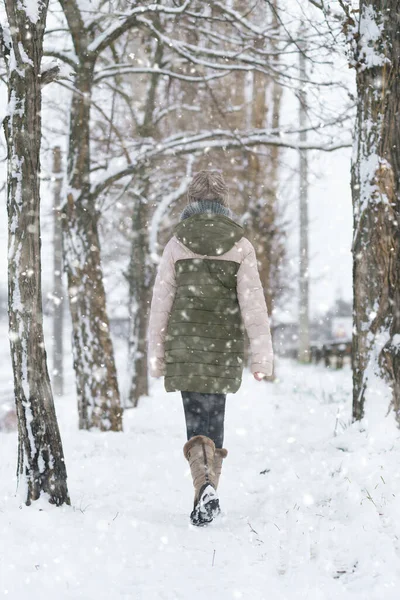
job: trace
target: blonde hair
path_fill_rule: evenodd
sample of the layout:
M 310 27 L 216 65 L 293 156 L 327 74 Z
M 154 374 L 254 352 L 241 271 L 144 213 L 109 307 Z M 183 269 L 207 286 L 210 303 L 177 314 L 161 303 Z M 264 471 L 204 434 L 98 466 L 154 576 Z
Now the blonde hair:
M 209 200 L 218 202 L 224 206 L 228 206 L 228 189 L 222 173 L 215 170 L 202 170 L 194 176 L 188 188 L 187 197 L 189 203 L 204 200 Z

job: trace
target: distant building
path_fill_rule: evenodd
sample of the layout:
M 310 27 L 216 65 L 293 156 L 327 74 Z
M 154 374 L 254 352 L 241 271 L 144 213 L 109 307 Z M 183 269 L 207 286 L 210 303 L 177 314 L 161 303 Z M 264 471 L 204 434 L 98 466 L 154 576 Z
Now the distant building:
M 316 346 L 338 342 L 351 342 L 352 336 L 352 305 L 339 297 L 335 302 L 334 307 L 321 316 L 310 321 L 310 346 Z M 299 327 L 297 322 L 284 319 L 283 322 L 278 322 L 273 329 L 274 348 L 276 353 L 281 356 L 292 357 L 296 357 L 298 348 Z
M 332 328 L 331 330 L 332 334 L 332 338 L 336 341 L 350 341 L 352 338 L 352 330 L 353 326 L 352 317 L 334 317 L 332 320 Z

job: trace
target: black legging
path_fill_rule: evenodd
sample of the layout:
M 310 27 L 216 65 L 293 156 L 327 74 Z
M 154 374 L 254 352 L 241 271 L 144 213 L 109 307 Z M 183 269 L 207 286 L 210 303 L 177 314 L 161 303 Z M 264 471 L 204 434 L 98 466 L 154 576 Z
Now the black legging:
M 185 414 L 187 433 L 187 439 L 197 435 L 203 435 L 208 437 L 213 440 L 217 448 L 223 448 L 225 407 L 226 395 L 221 394 L 204 393 L 181 391 Z

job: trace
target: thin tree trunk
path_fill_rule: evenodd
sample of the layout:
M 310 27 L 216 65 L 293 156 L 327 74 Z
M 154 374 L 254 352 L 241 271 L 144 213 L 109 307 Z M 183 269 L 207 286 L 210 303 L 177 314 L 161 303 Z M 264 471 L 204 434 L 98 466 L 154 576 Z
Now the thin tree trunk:
M 151 294 L 151 290 L 154 277 L 154 266 L 150 259 L 149 236 L 150 208 L 147 198 L 149 190 L 149 182 L 143 167 L 138 173 L 137 180 L 142 182 L 142 190 L 135 203 L 132 218 L 132 235 L 130 259 L 127 276 L 129 288 L 129 315 L 130 319 L 129 348 L 130 384 L 128 406 L 137 407 L 140 397 L 148 395 L 149 391 L 147 349 L 147 333 Z M 144 137 L 149 137 L 155 134 L 153 116 L 156 103 L 156 92 L 159 81 L 159 77 L 157 73 L 151 76 L 146 97 L 144 118 L 138 134 Z M 163 44 L 158 42 L 155 51 L 153 66 L 161 66 L 163 53 Z
M 153 267 L 150 263 L 148 251 L 149 247 L 148 232 L 149 208 L 145 199 L 141 196 L 137 198 L 132 219 L 132 236 L 130 262 L 128 269 L 130 327 L 129 346 L 129 360 L 131 372 L 129 395 L 129 405 L 136 408 L 140 397 L 148 395 L 149 390 L 148 379 L 147 350 L 147 331 L 151 293 Z
M 309 331 L 309 261 L 308 238 L 308 159 L 306 150 L 299 150 L 300 174 L 300 208 L 299 212 L 300 216 L 300 224 L 299 295 L 299 347 L 298 358 L 301 363 L 309 363 L 310 336 Z M 300 83 L 299 96 L 299 112 L 300 142 L 307 142 L 306 121 L 306 93 L 304 83 Z M 306 45 L 300 41 L 299 46 L 300 51 L 299 56 L 299 73 L 301 81 L 306 79 L 306 68 L 304 51 L 305 52 Z M 301 25 L 299 35 L 300 39 L 303 38 L 306 32 L 303 24 Z
M 249 166 L 247 177 L 251 185 L 250 214 L 250 224 L 254 244 L 257 254 L 261 281 L 263 285 L 266 302 L 269 314 L 272 314 L 274 299 L 279 290 L 279 284 L 273 280 L 279 271 L 281 260 L 281 255 L 277 250 L 280 243 L 280 235 L 277 222 L 277 200 L 279 165 L 279 147 L 270 147 L 267 159 L 255 154 L 249 155 Z M 256 128 L 262 128 L 268 126 L 272 129 L 279 129 L 281 99 L 282 91 L 279 84 L 266 78 L 264 74 L 255 72 L 253 82 L 253 93 L 251 125 Z M 275 12 L 272 17 L 272 21 L 278 31 L 279 27 Z M 272 61 L 275 69 L 278 69 L 278 59 L 273 57 Z M 275 50 L 275 43 L 271 41 L 270 50 Z M 274 380 L 276 374 L 274 373 L 268 380 Z M 275 0 L 274 5 L 276 12 L 278 7 Z
M 98 229 L 99 214 L 90 195 L 90 103 L 92 87 L 94 62 L 88 59 L 79 68 L 76 76 L 71 109 L 68 160 L 68 190 L 67 201 L 63 208 L 64 215 L 63 222 L 64 265 L 68 278 L 68 291 L 73 334 L 73 351 L 76 380 L 80 429 L 98 428 L 102 431 L 122 431 L 122 414 L 113 349 L 106 306 L 106 301 L 100 257 L 100 245 Z
M 265 276 L 265 293 L 268 312 L 272 314 L 274 302 L 280 291 L 280 284 L 277 277 L 280 270 L 282 259 L 282 254 L 280 250 L 282 232 L 279 232 L 277 202 L 277 197 L 279 185 L 279 168 L 280 148 L 272 145 L 269 149 L 269 156 L 265 166 L 266 174 L 264 181 L 267 204 L 269 214 L 266 219 L 269 224 L 268 232 L 265 239 L 267 257 L 264 262 Z M 267 86 L 266 119 L 266 125 L 272 129 L 279 130 L 282 92 L 281 86 L 275 81 L 269 81 Z M 271 18 L 275 29 L 275 36 L 278 37 L 280 24 L 277 17 L 278 11 L 278 1 L 274 0 L 274 11 Z M 279 70 L 279 57 L 275 56 L 271 60 L 274 69 Z M 271 39 L 270 44 L 271 52 L 277 52 L 277 43 Z
M 9 332 L 18 425 L 18 477 L 23 476 L 27 484 L 26 503 L 38 499 L 43 491 L 48 494 L 50 502 L 60 505 L 69 502 L 66 471 L 61 440 L 56 417 L 46 359 L 43 331 L 41 284 L 40 186 L 41 105 L 40 72 L 43 40 L 48 4 L 47 0 L 37 4 L 37 17 L 27 13 L 24 7 L 11 0 L 6 0 L 5 4 L 11 33 L 10 55 L 8 63 L 9 115 L 4 123 L 8 150 L 8 181 L 7 204 L 9 227 L 8 273 L 9 277 Z
M 53 277 L 53 378 L 54 394 L 58 396 L 63 396 L 63 321 L 64 305 L 62 277 L 62 244 L 61 205 L 60 207 L 62 182 L 61 171 L 61 152 L 60 147 L 55 147 L 53 151 L 53 173 L 55 178 L 54 189 L 54 200 L 53 213 L 54 233 L 53 238 L 54 242 Z
M 383 402 L 383 409 L 391 407 L 400 424 L 400 238 L 399 234 L 400 210 L 400 53 L 398 0 L 367 0 L 361 3 L 354 58 L 357 74 L 358 105 L 356 123 L 354 157 L 352 164 L 352 189 L 354 214 L 353 269 L 354 295 L 353 364 L 353 418 L 359 419 L 363 418 L 367 400 L 371 403 Z M 371 39 L 371 30 L 376 38 Z

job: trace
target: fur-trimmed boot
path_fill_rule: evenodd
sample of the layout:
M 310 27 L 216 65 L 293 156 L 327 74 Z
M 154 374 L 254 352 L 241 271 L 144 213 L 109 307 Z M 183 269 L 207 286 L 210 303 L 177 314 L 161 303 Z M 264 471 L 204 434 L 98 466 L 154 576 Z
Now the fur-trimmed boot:
M 190 517 L 192 524 L 199 526 L 210 523 L 219 512 L 219 502 L 216 490 L 216 479 L 214 470 L 215 444 L 211 439 L 205 436 L 199 435 L 191 438 L 185 445 L 183 450 L 185 458 L 189 461 L 195 491 L 194 502 L 194 507 Z
M 226 449 L 222 448 L 215 448 L 214 463 L 215 485 L 216 490 L 218 487 L 219 481 L 222 469 L 222 465 L 223 461 L 227 456 L 228 452 Z

